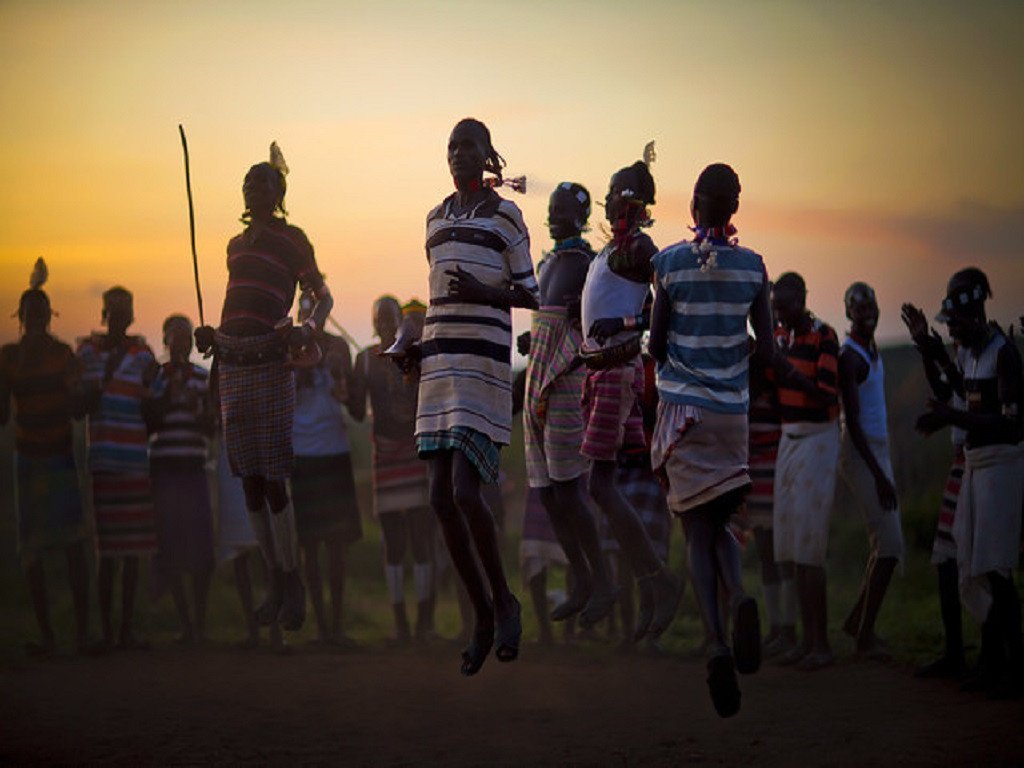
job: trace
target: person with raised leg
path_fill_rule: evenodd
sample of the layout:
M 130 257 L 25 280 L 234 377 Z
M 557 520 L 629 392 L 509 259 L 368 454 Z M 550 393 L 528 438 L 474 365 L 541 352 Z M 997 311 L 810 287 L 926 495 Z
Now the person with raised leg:
M 582 404 L 586 428 L 580 453 L 592 462 L 588 491 L 609 525 L 637 579 L 640 597 L 634 640 L 658 636 L 666 630 L 674 618 L 681 595 L 680 583 L 660 560 L 636 510 L 623 495 L 617 481 L 619 452 L 625 444 L 644 444 L 639 400 L 643 394 L 644 376 L 641 354 L 641 334 L 648 324 L 653 270 L 651 260 L 658 250 L 643 229 L 651 224 L 648 207 L 655 202 L 655 183 L 648 166 L 653 159 L 653 144 L 647 145 L 644 159 L 613 173 L 605 200 L 605 214 L 611 226 L 611 239 L 590 264 L 582 294 L 581 310 L 584 339 L 580 351 L 587 368 Z
M 718 162 L 705 168 L 696 181 L 691 206 L 694 237 L 662 251 L 654 259 L 656 295 L 652 318 L 650 349 L 658 362 L 659 406 L 652 448 L 652 465 L 667 477 L 669 509 L 681 518 L 687 544 L 692 581 L 709 634 L 708 683 L 713 704 L 720 717 L 730 717 L 740 710 L 740 694 L 735 672 L 752 673 L 760 668 L 761 641 L 757 602 L 743 591 L 739 545 L 728 524 L 751 487 L 748 458 L 748 319 L 754 330 L 758 357 L 763 361 L 772 357 L 772 328 L 767 270 L 760 254 L 738 245 L 731 220 L 739 205 L 740 181 L 731 167 Z M 725 603 L 734 632 L 727 638 L 727 617 L 720 608 Z
M 295 382 L 288 360 L 290 350 L 298 360 L 315 358 L 311 352 L 304 357 L 297 352 L 314 345 L 316 332 L 321 330 L 334 302 L 316 263 L 313 248 L 303 231 L 285 220 L 286 164 L 275 142 L 271 145 L 270 161 L 255 164 L 247 171 L 242 190 L 246 208 L 241 218 L 246 229 L 230 241 L 227 248 L 228 281 L 219 327 L 202 326 L 196 330 L 197 346 L 202 353 L 215 353 L 224 437 L 232 472 L 242 478 L 249 515 L 269 574 L 268 595 L 256 612 L 259 623 L 268 627 L 278 620 L 284 629 L 295 632 L 305 620 L 305 591 L 299 571 L 295 515 L 286 483 L 293 466 L 292 432 L 295 402 Z M 311 292 L 315 301 L 308 320 L 294 327 L 288 316 L 298 287 Z
M 580 325 L 580 297 L 594 251 L 582 236 L 590 214 L 590 195 L 582 185 L 564 181 L 555 188 L 549 200 L 548 228 L 555 245 L 537 265 L 541 307 L 533 314 L 529 337 L 525 405 L 523 411 L 527 474 L 530 487 L 539 489 L 540 497 L 572 571 L 572 588 L 566 600 L 551 611 L 551 620 L 563 621 L 581 612 L 581 623 L 589 627 L 606 617 L 614 606 L 615 593 L 601 549 L 596 521 L 584 502 L 582 481 L 590 467 L 580 452 L 585 427 L 579 405 L 586 375 L 577 358 L 582 340 Z
M 419 346 L 399 351 L 396 362 L 408 366 L 414 348 L 419 356 L 420 380 L 416 430 L 418 454 L 429 462 L 431 506 L 438 517 L 453 564 L 467 590 L 476 615 L 472 638 L 462 657 L 461 674 L 476 675 L 494 645 L 499 662 L 517 659 L 521 634 L 520 605 L 508 585 L 500 551 L 494 517 L 481 492 L 481 485 L 498 480 L 500 446 L 508 444 L 512 433 L 511 308 L 538 309 L 539 292 L 529 251 L 529 236 L 518 207 L 492 189 L 503 182 L 504 161 L 492 145 L 490 131 L 481 121 L 468 117 L 455 125 L 448 139 L 446 160 L 457 191 L 445 198 L 427 217 L 426 248 L 429 270 L 430 301 Z

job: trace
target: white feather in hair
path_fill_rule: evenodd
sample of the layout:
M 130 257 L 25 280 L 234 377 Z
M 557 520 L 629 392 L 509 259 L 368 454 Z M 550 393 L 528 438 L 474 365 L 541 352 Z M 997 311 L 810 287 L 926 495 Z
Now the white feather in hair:
M 273 141 L 270 146 L 270 157 L 269 162 L 274 167 L 283 175 L 287 175 L 289 173 L 289 169 L 281 150 L 275 141 Z

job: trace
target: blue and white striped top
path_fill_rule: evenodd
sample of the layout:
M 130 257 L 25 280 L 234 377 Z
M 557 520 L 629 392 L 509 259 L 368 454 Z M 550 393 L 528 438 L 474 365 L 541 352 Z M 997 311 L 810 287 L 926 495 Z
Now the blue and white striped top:
M 659 396 L 666 402 L 696 406 L 720 413 L 747 413 L 749 400 L 748 381 L 749 351 L 747 321 L 751 305 L 768 280 L 762 257 L 754 251 L 739 246 L 717 243 L 705 253 L 694 243 L 684 241 L 663 250 L 653 258 L 656 284 L 666 291 L 672 302 L 666 361 L 658 366 L 657 381 Z

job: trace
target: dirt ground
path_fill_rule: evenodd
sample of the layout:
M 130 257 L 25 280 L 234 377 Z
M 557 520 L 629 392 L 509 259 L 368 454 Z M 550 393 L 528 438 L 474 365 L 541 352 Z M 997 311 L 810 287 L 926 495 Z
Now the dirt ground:
M 446 646 L 426 649 L 366 650 L 336 654 L 299 649 L 287 655 L 226 649 L 136 651 L 95 658 L 63 657 L 7 663 L 0 669 L 0 764 L 185 765 L 227 763 L 308 765 L 657 765 L 1024 765 L 1024 702 L 992 702 L 947 683 L 916 680 L 904 669 L 847 660 L 830 669 L 810 674 L 768 666 L 741 681 L 744 708 L 734 719 L 719 720 L 709 703 L 701 661 L 526 648 L 520 661 L 505 666 L 490 658 L 477 678 L 465 679 L 457 674 L 457 648 Z

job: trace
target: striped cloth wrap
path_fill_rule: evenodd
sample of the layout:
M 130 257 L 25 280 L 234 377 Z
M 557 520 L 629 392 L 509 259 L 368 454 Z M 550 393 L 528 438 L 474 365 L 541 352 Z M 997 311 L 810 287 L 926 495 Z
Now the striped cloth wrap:
M 372 472 L 374 511 L 376 515 L 410 510 L 429 505 L 427 465 L 418 456 L 415 438 L 411 435 L 404 439 L 396 439 L 374 434 L 372 446 Z
M 599 370 L 587 369 L 582 400 L 583 417 L 586 425 L 580 453 L 586 458 L 597 461 L 616 461 L 620 450 L 625 445 L 644 444 L 643 421 L 640 403 L 644 388 L 644 370 L 641 358 L 638 354 L 631 362 L 621 366 Z
M 101 557 L 148 556 L 156 551 L 157 546 L 155 516 L 151 492 L 150 472 L 136 473 L 98 471 L 92 473 L 93 508 L 95 517 L 97 554 Z
M 576 360 L 583 333 L 567 318 L 565 307 L 542 307 L 532 318 L 530 357 L 527 368 L 526 397 L 523 415 L 527 473 L 530 487 L 545 487 L 556 481 L 565 481 L 577 478 L 587 471 L 588 463 L 580 454 L 584 428 L 580 404 L 586 373 Z

